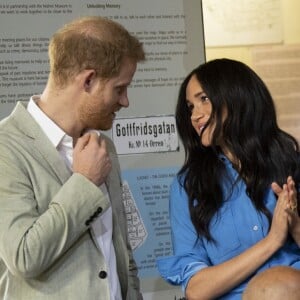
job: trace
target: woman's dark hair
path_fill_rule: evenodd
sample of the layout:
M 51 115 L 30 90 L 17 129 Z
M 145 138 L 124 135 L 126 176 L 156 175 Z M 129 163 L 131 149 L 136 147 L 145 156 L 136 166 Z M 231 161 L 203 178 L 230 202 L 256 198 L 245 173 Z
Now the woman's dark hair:
M 299 164 L 299 146 L 295 138 L 279 128 L 277 124 L 275 108 L 272 98 L 266 86 L 256 73 L 246 65 L 240 62 L 228 59 L 216 59 L 201 65 L 192 71 L 183 82 L 180 88 L 176 111 L 176 121 L 179 135 L 182 141 L 185 151 L 185 161 L 178 175 L 185 178 L 183 183 L 189 199 L 190 212 L 192 221 L 199 235 L 204 236 L 209 240 L 213 240 L 209 230 L 209 224 L 211 219 L 225 201 L 221 186 L 226 178 L 224 163 L 219 158 L 221 151 L 216 142 L 221 135 L 224 145 L 235 157 L 239 161 L 238 176 L 246 182 L 247 193 L 257 210 L 263 212 L 270 221 L 271 215 L 265 206 L 263 200 L 265 194 L 271 183 L 275 181 L 281 185 L 285 183 L 289 175 L 296 176 L 297 168 Z M 209 121 L 216 123 L 213 135 L 211 145 L 206 147 L 202 145 L 199 137 L 191 123 L 191 114 L 186 101 L 186 88 L 192 76 L 195 76 L 212 104 L 212 113 Z M 224 108 L 228 114 L 223 122 Z M 299 178 L 295 178 L 298 183 Z

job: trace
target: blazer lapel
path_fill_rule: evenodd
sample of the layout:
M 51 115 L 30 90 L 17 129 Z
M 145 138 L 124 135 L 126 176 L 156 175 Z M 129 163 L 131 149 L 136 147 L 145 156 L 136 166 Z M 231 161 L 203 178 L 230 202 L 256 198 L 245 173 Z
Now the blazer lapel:
M 11 115 L 15 123 L 19 130 L 29 138 L 31 138 L 34 145 L 35 150 L 39 152 L 47 163 L 50 169 L 55 173 L 57 177 L 62 183 L 66 182 L 71 175 L 71 173 L 65 165 L 60 156 L 57 150 L 50 141 L 40 127 L 27 111 L 24 103 L 18 102 L 14 110 Z

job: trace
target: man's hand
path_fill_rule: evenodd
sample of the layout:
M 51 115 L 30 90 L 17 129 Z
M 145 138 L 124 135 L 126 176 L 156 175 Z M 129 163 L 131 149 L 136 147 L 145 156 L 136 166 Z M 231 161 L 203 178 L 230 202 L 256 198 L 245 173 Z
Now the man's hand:
M 99 186 L 104 182 L 109 173 L 111 169 L 111 161 L 107 151 L 106 146 L 105 140 L 100 137 L 97 133 L 93 132 L 88 132 L 78 139 L 74 148 L 73 157 L 73 172 L 81 174 L 90 180 L 96 185 Z

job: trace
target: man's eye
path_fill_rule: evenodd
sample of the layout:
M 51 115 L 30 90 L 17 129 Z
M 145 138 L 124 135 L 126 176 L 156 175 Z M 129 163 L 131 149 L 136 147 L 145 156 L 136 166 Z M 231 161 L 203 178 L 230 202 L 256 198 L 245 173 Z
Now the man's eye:
M 125 87 L 117 87 L 116 90 L 119 95 L 120 95 L 125 91 Z

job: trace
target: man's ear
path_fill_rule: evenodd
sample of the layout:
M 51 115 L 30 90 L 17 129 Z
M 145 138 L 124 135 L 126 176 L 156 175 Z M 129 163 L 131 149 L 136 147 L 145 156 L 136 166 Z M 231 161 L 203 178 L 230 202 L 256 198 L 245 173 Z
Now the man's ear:
M 83 70 L 83 82 L 84 88 L 86 92 L 89 92 L 91 87 L 93 83 L 95 78 L 96 78 L 96 71 L 93 69 Z

